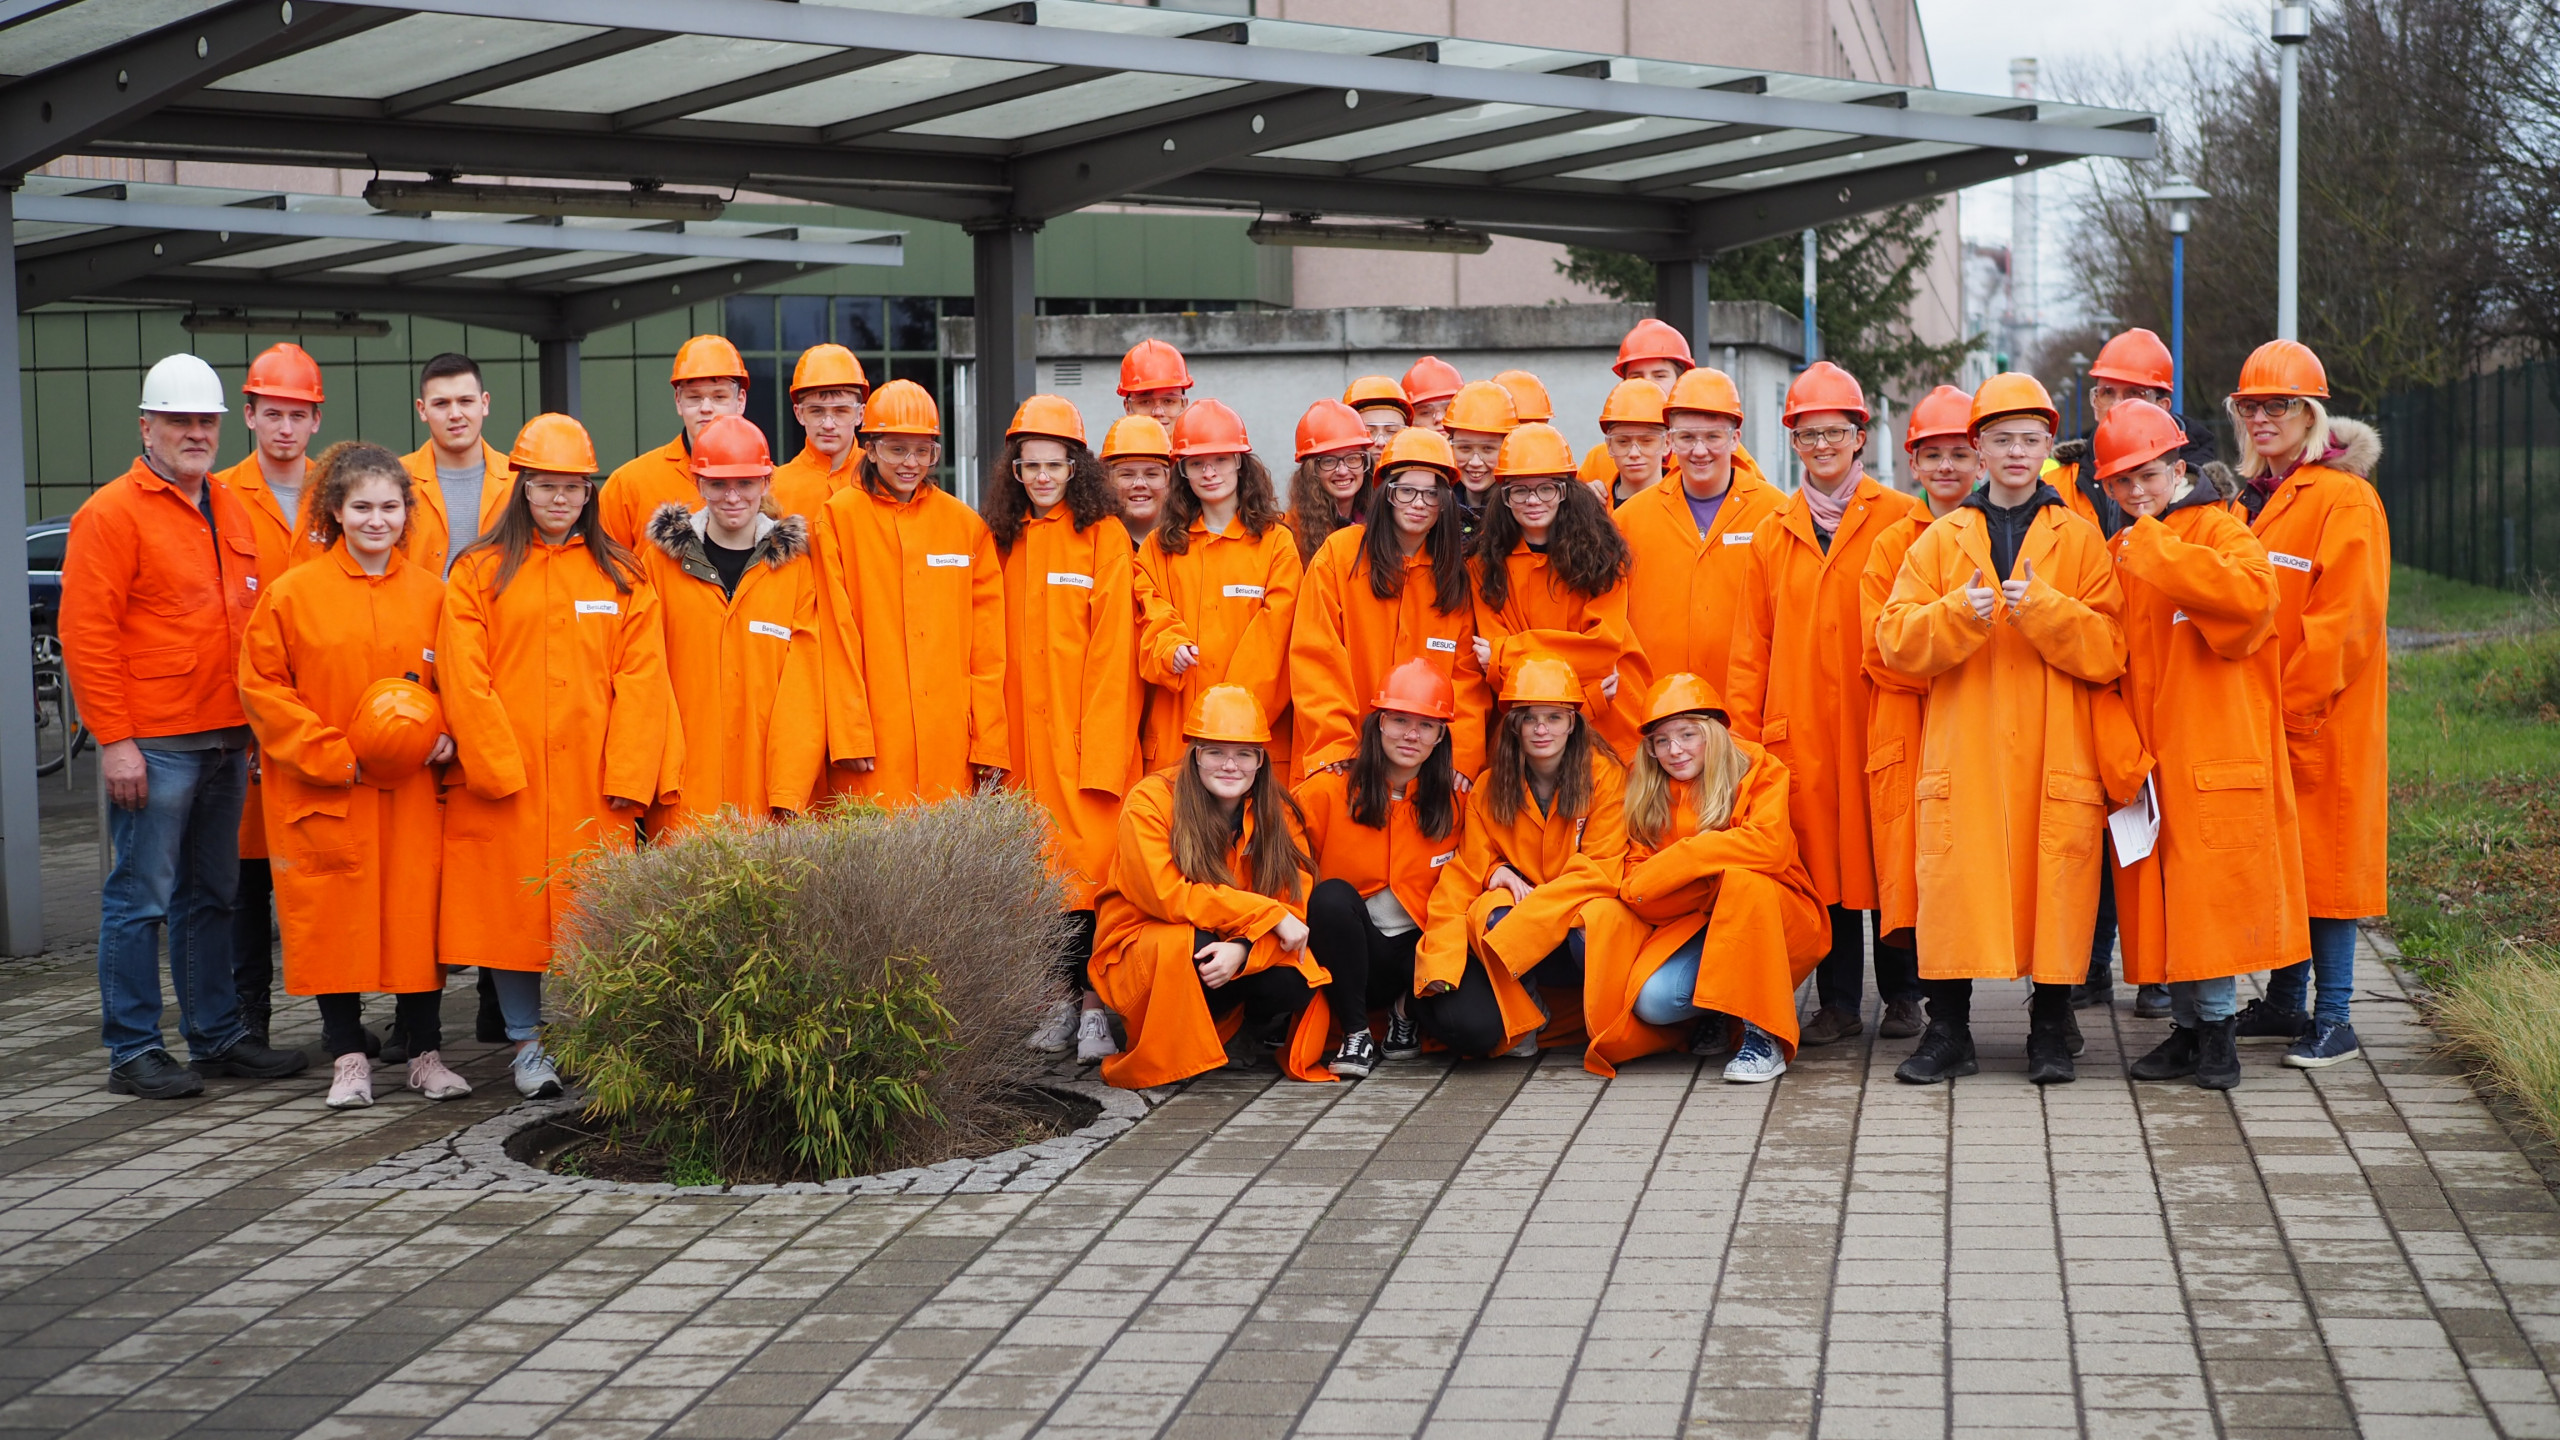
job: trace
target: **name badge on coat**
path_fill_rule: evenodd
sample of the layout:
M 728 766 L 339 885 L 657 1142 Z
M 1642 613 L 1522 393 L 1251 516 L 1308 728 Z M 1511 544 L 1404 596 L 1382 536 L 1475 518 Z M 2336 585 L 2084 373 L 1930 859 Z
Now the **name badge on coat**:
M 1263 598 L 1266 592 L 1264 586 L 1245 584 L 1231 584 L 1223 587 L 1222 594 L 1225 598 Z
M 575 613 L 582 615 L 596 614 L 618 616 L 620 612 L 618 602 L 611 600 L 586 600 L 575 602 Z
M 1074 572 L 1047 572 L 1046 579 L 1050 586 L 1066 586 L 1091 590 L 1096 582 L 1091 575 Z
M 749 620 L 747 628 L 751 634 L 770 637 L 788 642 L 792 637 L 792 631 L 786 626 L 767 621 Z
M 1430 866 L 1435 869 L 1443 866 L 1453 860 L 1456 852 L 1453 850 L 1430 857 Z
M 2275 566 L 2306 573 L 2310 572 L 2314 569 L 2313 560 L 2280 552 L 2269 551 L 2269 559 Z
M 1427 651 L 1442 653 L 1456 653 L 1459 643 L 1453 638 L 1444 638 L 1432 637 L 1425 640 L 1425 647 Z
M 422 658 L 426 663 L 431 664 L 435 663 L 436 657 L 435 652 L 430 648 L 421 650 Z
M 1728 546 L 1743 545 L 1749 545 L 1754 540 L 1754 532 L 1729 532 L 1724 535 L 1722 543 Z
M 2189 616 L 2182 610 L 2173 611 L 2172 620 L 2173 625 L 2188 622 Z
M 928 568 L 968 568 L 971 563 L 971 556 L 965 553 L 951 554 L 928 553 L 925 557 Z

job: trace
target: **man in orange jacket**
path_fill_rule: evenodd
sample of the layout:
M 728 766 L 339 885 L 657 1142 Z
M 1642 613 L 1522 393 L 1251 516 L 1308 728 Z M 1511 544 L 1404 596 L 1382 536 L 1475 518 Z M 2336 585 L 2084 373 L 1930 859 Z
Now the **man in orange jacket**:
M 675 503 L 691 508 L 700 496 L 687 462 L 691 446 L 703 428 L 721 415 L 744 415 L 749 384 L 744 361 L 732 343 L 718 335 L 696 335 L 679 347 L 669 378 L 682 430 L 665 445 L 635 458 L 612 472 L 596 500 L 603 530 L 626 549 L 639 553 L 647 523 L 661 505 Z
M 407 556 L 441 578 L 449 571 L 452 558 L 495 527 L 511 496 L 515 474 L 505 455 L 484 442 L 483 428 L 490 412 L 490 398 L 477 363 L 461 353 L 448 352 L 432 357 L 422 368 L 414 411 L 428 432 L 428 442 L 402 459 L 413 481 L 414 504 L 407 540 Z
M 1768 482 L 1739 440 L 1743 406 L 1730 378 L 1715 369 L 1693 368 L 1681 375 L 1666 406 L 1667 438 L 1680 463 L 1674 474 L 1618 508 L 1613 515 L 1634 556 L 1630 571 L 1629 621 L 1658 674 L 1691 673 L 1705 678 L 1721 696 L 1727 689 L 1734 626 L 1756 528 L 1785 505 L 1786 495 Z
M 857 436 L 871 385 L 857 357 L 843 345 L 823 344 L 806 350 L 795 365 L 790 384 L 791 409 L 805 436 L 802 453 L 772 472 L 770 494 L 783 516 L 799 516 L 814 527 L 826 500 L 851 482 L 862 455 Z
M 245 510 L 223 485 L 209 483 L 226 401 L 220 380 L 200 358 L 181 353 L 164 359 L 145 377 L 140 403 L 143 455 L 81 505 L 68 536 L 59 627 L 66 665 L 85 720 L 98 742 L 115 862 L 101 896 L 99 963 L 103 1037 L 110 1056 L 110 1092 L 169 1099 L 202 1093 L 204 1075 L 279 1078 L 306 1068 L 300 1051 L 274 1051 L 244 1032 L 233 985 L 231 915 L 238 877 L 238 839 L 250 737 L 237 686 L 239 644 L 257 599 L 257 545 Z M 163 1047 L 157 953 L 166 928 L 170 976 L 193 1065 L 179 1067 Z

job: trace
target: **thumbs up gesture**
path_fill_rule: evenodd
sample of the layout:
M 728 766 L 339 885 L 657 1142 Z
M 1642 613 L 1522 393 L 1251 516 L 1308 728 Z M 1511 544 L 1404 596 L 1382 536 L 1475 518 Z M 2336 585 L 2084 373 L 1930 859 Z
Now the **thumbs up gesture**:
M 1992 620 L 1998 592 L 1984 584 L 1984 573 L 1977 567 L 1964 593 L 1978 618 L 1986 622 Z
M 2012 610 L 2023 608 L 2035 577 L 2031 562 L 2021 561 L 2018 571 L 2012 578 L 2001 583 L 2001 592 Z

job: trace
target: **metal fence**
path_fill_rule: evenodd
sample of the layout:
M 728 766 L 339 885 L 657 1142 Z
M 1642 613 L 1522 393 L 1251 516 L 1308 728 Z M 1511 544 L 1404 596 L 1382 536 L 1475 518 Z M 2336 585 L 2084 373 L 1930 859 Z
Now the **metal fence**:
M 2391 521 L 2393 558 L 2400 563 L 2475 584 L 2518 591 L 2560 585 L 2560 371 L 2547 361 L 2528 364 L 2391 396 L 2381 406 L 2380 425 L 2384 447 L 2377 484 Z

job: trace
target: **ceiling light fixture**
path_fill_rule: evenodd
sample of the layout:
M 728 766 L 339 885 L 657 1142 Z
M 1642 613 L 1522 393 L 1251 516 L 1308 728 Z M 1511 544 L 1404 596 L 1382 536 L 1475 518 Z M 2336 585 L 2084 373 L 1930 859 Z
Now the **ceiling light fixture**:
M 391 324 L 386 320 L 364 318 L 351 311 L 324 316 L 282 315 L 252 315 L 239 310 L 193 311 L 181 317 L 180 326 L 191 334 L 326 336 L 385 338 L 391 333 Z
M 367 184 L 362 197 L 380 211 L 413 213 L 454 212 L 665 220 L 717 220 L 725 211 L 727 199 L 714 193 L 636 187 L 620 191 L 601 188 L 547 187 L 465 183 L 451 180 L 400 181 L 376 179 Z
M 1326 224 L 1304 215 L 1285 220 L 1259 219 L 1250 224 L 1246 235 L 1254 243 L 1266 245 L 1464 254 L 1483 254 L 1490 248 L 1492 237 L 1488 232 L 1439 222 L 1427 222 L 1417 225 L 1381 224 Z

